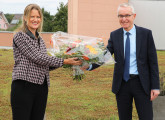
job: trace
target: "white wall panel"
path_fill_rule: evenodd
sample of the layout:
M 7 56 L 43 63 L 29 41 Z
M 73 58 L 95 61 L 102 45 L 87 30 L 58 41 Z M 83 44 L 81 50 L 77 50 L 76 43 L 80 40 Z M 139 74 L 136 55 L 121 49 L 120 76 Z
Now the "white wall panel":
M 163 0 L 129 0 L 130 3 L 132 3 L 135 9 L 135 11 L 137 15 L 135 20 L 135 24 L 139 26 L 145 27 L 151 29 L 153 34 L 156 47 L 159 50 L 165 50 L 165 1 Z

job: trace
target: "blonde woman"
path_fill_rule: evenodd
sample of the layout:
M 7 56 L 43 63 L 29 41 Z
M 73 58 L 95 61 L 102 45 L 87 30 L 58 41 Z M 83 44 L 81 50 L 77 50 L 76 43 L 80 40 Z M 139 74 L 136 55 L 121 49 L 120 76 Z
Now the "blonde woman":
M 50 56 L 47 55 L 46 47 L 42 38 L 40 37 L 39 32 L 41 32 L 43 23 L 43 17 L 42 12 L 39 6 L 35 4 L 29 4 L 24 11 L 22 28 L 21 26 L 20 30 L 14 35 L 13 42 L 13 46 L 14 58 L 15 62 L 12 75 L 11 96 L 11 104 L 13 116 L 13 120 L 43 120 L 47 101 L 48 89 L 49 83 L 50 85 L 49 76 L 49 70 L 52 70 L 61 67 L 63 64 L 80 65 L 83 63 L 75 58 L 66 59 L 58 58 Z

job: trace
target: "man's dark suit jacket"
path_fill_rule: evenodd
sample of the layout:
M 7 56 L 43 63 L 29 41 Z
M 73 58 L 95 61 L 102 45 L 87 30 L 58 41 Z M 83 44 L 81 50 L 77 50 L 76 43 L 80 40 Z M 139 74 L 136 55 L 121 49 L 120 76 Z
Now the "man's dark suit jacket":
M 157 55 L 155 46 L 151 30 L 146 29 L 141 27 L 135 26 L 136 28 L 136 51 L 137 67 L 139 74 L 140 81 L 144 90 L 146 94 L 150 95 L 151 88 L 152 89 L 159 89 L 159 77 L 158 66 Z M 121 84 L 123 79 L 124 65 L 124 48 L 123 27 L 112 32 L 111 33 L 110 38 L 108 41 L 107 49 L 113 54 L 116 62 L 114 68 L 113 80 L 112 91 L 113 93 L 117 94 L 120 89 Z M 91 70 L 96 68 L 99 67 L 98 65 L 94 64 Z

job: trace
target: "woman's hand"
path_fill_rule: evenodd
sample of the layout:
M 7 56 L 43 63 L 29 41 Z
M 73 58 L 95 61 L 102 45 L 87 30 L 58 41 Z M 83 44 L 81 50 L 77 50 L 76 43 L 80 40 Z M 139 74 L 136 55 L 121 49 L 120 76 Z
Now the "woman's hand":
M 77 58 L 67 58 L 69 59 L 64 59 L 63 65 L 64 64 L 77 65 L 81 65 L 82 63 L 82 61 Z

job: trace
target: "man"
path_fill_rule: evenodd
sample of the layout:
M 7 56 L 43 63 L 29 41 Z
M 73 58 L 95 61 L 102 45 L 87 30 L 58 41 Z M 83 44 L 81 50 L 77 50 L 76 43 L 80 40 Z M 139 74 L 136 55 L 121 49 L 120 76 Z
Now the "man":
M 134 25 L 134 20 L 136 16 L 133 6 L 127 3 L 124 3 L 118 6 L 118 13 L 119 23 L 123 27 L 112 32 L 108 41 L 107 49 L 113 54 L 114 52 L 115 63 L 113 79 L 112 92 L 116 94 L 117 105 L 118 109 L 119 117 L 120 120 L 132 120 L 132 103 L 134 99 L 139 118 L 141 120 L 153 120 L 152 101 L 160 94 L 159 87 L 159 75 L 158 68 L 157 55 L 151 30 Z M 88 70 L 92 70 L 100 66 L 93 63 Z

